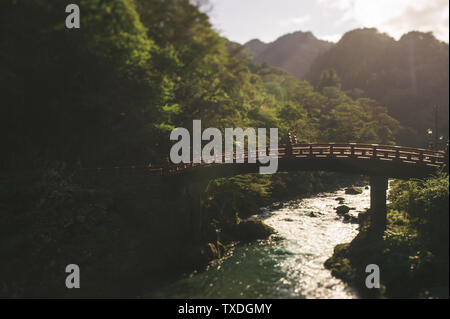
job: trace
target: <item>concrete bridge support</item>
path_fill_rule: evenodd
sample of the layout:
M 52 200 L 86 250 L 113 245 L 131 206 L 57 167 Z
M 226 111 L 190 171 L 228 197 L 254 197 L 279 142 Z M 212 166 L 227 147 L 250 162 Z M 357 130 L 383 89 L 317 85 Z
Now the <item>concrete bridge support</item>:
M 371 207 L 370 209 L 372 230 L 375 234 L 380 235 L 386 230 L 387 218 L 387 206 L 386 202 L 387 200 L 388 178 L 381 176 L 370 176 L 371 198 Z

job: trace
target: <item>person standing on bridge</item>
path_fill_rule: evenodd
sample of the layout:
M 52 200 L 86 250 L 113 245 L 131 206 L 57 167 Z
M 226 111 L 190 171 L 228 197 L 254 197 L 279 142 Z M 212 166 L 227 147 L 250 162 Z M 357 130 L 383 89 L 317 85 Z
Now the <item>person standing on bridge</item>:
M 290 132 L 288 134 L 288 142 L 286 148 L 286 156 L 292 156 L 292 136 Z

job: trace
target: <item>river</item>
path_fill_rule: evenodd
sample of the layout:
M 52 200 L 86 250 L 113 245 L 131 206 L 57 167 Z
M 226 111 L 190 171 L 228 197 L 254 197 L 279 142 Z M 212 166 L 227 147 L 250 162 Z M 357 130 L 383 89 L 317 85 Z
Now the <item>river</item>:
M 342 188 L 336 192 L 318 194 L 311 198 L 299 199 L 277 204 L 261 209 L 259 216 L 279 234 L 268 240 L 263 240 L 247 244 L 236 245 L 229 253 L 227 257 L 205 271 L 193 274 L 159 289 L 146 297 L 153 298 L 179 298 L 183 299 L 196 298 L 300 298 L 316 299 L 321 298 L 337 298 L 341 299 L 358 298 L 357 292 L 342 281 L 332 276 L 329 270 L 325 269 L 324 262 L 332 255 L 334 247 L 338 244 L 350 242 L 358 233 L 358 225 L 344 222 L 336 213 L 335 209 L 339 204 L 336 198 L 343 197 L 345 205 L 355 209 L 351 213 L 356 215 L 370 206 L 370 191 L 366 188 L 361 195 L 346 195 Z

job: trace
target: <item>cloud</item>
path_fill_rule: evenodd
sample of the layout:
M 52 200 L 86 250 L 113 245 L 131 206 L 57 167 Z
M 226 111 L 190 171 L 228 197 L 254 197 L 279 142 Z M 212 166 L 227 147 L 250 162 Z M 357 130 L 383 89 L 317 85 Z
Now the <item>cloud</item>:
M 438 1 L 430 1 L 428 6 L 421 8 L 409 7 L 405 10 L 405 14 L 401 16 L 393 18 L 387 22 L 385 27 L 395 36 L 399 36 L 400 30 L 409 30 L 413 29 L 419 31 L 433 31 L 436 37 L 447 42 L 449 41 L 449 1 L 436 0 Z M 399 30 L 396 35 L 395 30 Z
M 281 20 L 279 23 L 280 25 L 284 27 L 289 26 L 301 26 L 305 24 L 307 22 L 311 20 L 311 18 L 308 14 L 304 16 L 292 18 L 285 20 Z
M 417 0 L 413 1 L 409 0 L 379 0 L 375 1 L 359 0 L 317 0 L 322 9 L 329 14 L 337 18 L 337 24 L 346 23 L 361 27 L 377 27 L 381 32 L 386 32 L 395 37 L 398 38 L 403 34 L 413 30 L 421 31 L 425 32 L 432 31 L 438 38 L 447 42 L 449 41 L 449 4 L 448 0 Z

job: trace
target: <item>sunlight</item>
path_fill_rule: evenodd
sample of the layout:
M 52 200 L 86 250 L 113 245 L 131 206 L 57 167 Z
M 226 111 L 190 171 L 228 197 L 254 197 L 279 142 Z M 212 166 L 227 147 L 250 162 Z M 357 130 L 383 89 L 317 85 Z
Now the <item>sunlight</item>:
M 387 0 L 371 1 L 355 1 L 354 10 L 354 18 L 358 20 L 362 25 L 369 27 L 376 27 L 380 26 L 389 21 L 393 18 L 400 15 L 405 9 L 406 5 L 409 2 L 404 0 L 396 1 Z

